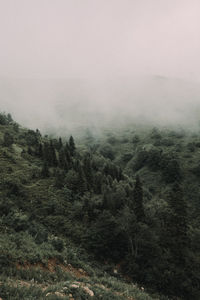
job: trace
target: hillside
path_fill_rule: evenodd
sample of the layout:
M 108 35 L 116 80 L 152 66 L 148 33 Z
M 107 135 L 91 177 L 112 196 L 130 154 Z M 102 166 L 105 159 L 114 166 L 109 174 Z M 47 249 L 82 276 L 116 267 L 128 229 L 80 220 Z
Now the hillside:
M 134 300 L 147 299 L 199 299 L 200 273 L 200 215 L 199 187 L 200 167 L 199 163 L 200 149 L 200 134 L 178 130 L 135 127 L 121 130 L 108 130 L 97 136 L 89 131 L 77 140 L 67 132 L 65 138 L 42 136 L 39 130 L 35 131 L 23 128 L 13 121 L 11 116 L 1 113 L 0 118 L 0 263 L 1 268 L 0 285 L 0 296 L 3 300 L 8 299 L 126 299 Z

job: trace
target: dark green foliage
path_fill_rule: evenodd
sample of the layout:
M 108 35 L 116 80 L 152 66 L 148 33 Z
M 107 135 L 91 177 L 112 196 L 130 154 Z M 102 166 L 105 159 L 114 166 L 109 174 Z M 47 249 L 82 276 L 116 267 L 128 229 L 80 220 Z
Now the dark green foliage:
M 50 142 L 50 150 L 49 148 L 50 154 L 50 162 L 52 166 L 56 167 L 58 163 L 57 160 L 56 153 L 52 140 Z
M 172 159 L 165 162 L 163 159 L 162 166 L 162 170 L 163 178 L 166 183 L 180 182 L 183 176 L 182 175 L 181 169 L 179 163 L 176 159 Z
M 34 222 L 35 221 L 31 222 L 29 220 L 29 223 L 27 227 L 26 226 L 26 231 L 28 227 L 28 230 L 29 234 L 33 237 L 36 243 L 37 244 L 41 244 L 48 241 L 48 232 L 46 228 L 41 224 Z
M 23 188 L 21 183 L 19 179 L 20 178 L 11 178 L 13 179 L 7 178 L 9 179 L 4 179 L 1 183 L 2 188 L 8 197 L 14 197 L 12 196 L 18 197 L 23 196 Z
M 96 172 L 94 178 L 94 184 L 93 189 L 94 187 L 94 192 L 97 194 L 101 194 L 102 192 L 103 177 L 101 172 Z
M 109 158 L 111 160 L 115 159 L 114 158 L 114 153 L 112 148 L 110 144 L 106 144 L 102 146 L 101 145 L 100 151 L 101 155 L 105 157 L 105 158 Z
M 55 187 L 59 189 L 63 188 L 65 183 L 65 172 L 63 170 L 57 169 L 56 168 L 55 177 Z
M 31 154 L 32 156 L 33 152 L 30 146 L 28 147 L 28 151 L 27 151 L 30 156 Z
M 37 155 L 41 158 L 43 158 L 43 145 L 40 143 L 38 147 L 38 150 Z
M 161 134 L 157 128 L 153 128 L 152 132 L 151 133 L 151 138 L 157 140 L 161 140 L 162 139 L 162 135 Z
M 37 132 L 36 132 L 32 130 L 28 130 L 25 134 L 26 144 L 27 142 L 28 146 L 34 146 L 38 144 L 38 136 Z
M 161 150 L 153 149 L 148 152 L 147 164 L 150 170 L 155 171 L 159 170 L 161 166 L 162 155 L 162 151 Z
M 65 182 L 66 182 L 65 184 L 67 188 L 74 192 L 78 192 L 79 188 L 79 179 L 80 181 L 79 173 L 77 171 L 73 170 L 69 170 L 67 174 L 66 175 Z
M 139 176 L 137 176 L 136 179 L 136 181 L 133 193 L 133 198 L 134 204 L 133 206 L 136 217 L 139 222 L 143 221 L 145 217 L 143 203 L 143 191 L 141 182 Z
M 12 135 L 13 134 L 8 133 L 10 132 L 5 132 L 4 137 L 4 143 L 3 141 L 4 146 L 9 147 L 14 143 L 14 139 Z
M 64 248 L 64 245 L 63 240 L 62 240 L 58 238 L 54 238 L 52 241 L 52 244 L 56 251 L 57 249 L 58 252 L 62 252 Z
M 112 177 L 112 179 L 116 179 L 118 181 L 123 180 L 122 168 L 121 170 L 121 168 L 116 166 L 116 165 L 111 163 L 107 163 L 107 165 L 106 163 L 103 170 L 105 175 L 108 176 L 108 175 Z
M 137 154 L 137 156 L 133 166 L 133 170 L 136 171 L 137 171 L 143 167 L 144 167 L 147 162 L 148 158 L 148 154 L 147 151 L 143 150 L 141 151 Z
M 49 172 L 49 167 L 47 161 L 44 161 L 43 166 L 41 172 L 42 177 L 47 178 L 45 177 L 49 177 L 50 173 Z
M 197 176 L 198 177 L 200 177 L 200 164 L 198 165 L 192 169 L 191 168 L 191 172 Z
M 135 144 L 139 143 L 140 139 L 138 135 L 134 135 L 133 139 L 132 137 L 132 142 Z
M 64 148 L 62 148 L 59 150 L 58 157 L 58 165 L 60 168 L 65 170 L 66 172 L 69 168 L 69 164 L 66 158 L 66 154 Z
M 13 121 L 11 114 L 0 113 L 0 125 L 8 125 L 12 123 Z
M 59 140 L 57 150 L 59 150 L 63 147 L 62 138 L 60 136 Z
M 76 146 L 75 145 L 74 138 L 71 136 L 70 135 L 69 142 L 69 151 L 71 156 L 74 156 L 75 154 Z
M 119 258 L 120 256 L 120 249 L 122 246 L 123 240 L 119 239 L 119 235 L 117 232 L 117 226 L 116 221 L 112 215 L 107 211 L 103 211 L 103 212 L 99 217 L 95 223 L 90 228 L 87 234 L 84 238 L 85 243 L 86 247 L 92 251 L 95 255 L 100 256 L 105 259 L 111 257 L 115 258 Z
M 87 154 L 84 159 L 83 162 L 83 169 L 87 183 L 88 190 L 90 190 L 93 186 L 93 176 L 92 163 L 91 158 L 89 154 Z
M 19 124 L 15 122 L 13 124 L 13 128 L 16 133 L 20 132 L 19 131 Z
M 172 244 L 173 245 L 170 245 L 171 250 L 175 256 L 175 260 L 177 263 L 180 259 L 181 265 L 185 255 L 184 256 L 185 249 L 188 245 L 188 241 L 187 234 L 188 229 L 187 212 L 187 208 L 183 193 L 181 186 L 177 183 L 175 183 L 171 192 L 169 196 L 169 203 L 171 210 L 170 220 L 168 229 L 169 231 L 170 240 Z

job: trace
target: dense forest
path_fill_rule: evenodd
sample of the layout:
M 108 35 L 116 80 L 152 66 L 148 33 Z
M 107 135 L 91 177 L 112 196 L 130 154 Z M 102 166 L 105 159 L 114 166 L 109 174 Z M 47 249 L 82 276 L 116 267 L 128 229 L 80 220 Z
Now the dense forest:
M 4 299 L 44 299 L 49 291 L 48 299 L 60 299 L 61 295 L 65 299 L 142 299 L 200 299 L 200 131 L 193 132 L 181 129 L 131 125 L 120 129 L 103 130 L 97 134 L 88 128 L 80 137 L 75 137 L 66 132 L 66 136 L 42 135 L 40 131 L 23 128 L 13 120 L 10 114 L 0 113 L 0 265 L 2 273 L 0 280 L 0 297 Z M 66 274 L 59 266 L 70 266 L 89 276 L 81 276 L 81 285 L 93 291 L 93 295 L 73 286 L 73 276 L 66 279 Z M 47 272 L 49 260 L 56 260 L 56 272 Z M 56 294 L 55 285 L 65 281 L 66 290 Z M 32 283 L 20 288 L 10 283 L 18 280 Z M 40 285 L 45 282 L 52 285 L 49 290 L 42 290 Z M 31 266 L 42 266 L 35 271 Z M 100 284 L 105 287 L 100 290 Z

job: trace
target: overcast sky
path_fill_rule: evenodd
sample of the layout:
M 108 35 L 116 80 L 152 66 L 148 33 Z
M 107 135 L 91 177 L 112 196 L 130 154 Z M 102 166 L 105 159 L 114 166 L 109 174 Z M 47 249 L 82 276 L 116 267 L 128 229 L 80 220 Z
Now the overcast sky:
M 29 117 L 36 118 L 37 107 L 41 108 L 48 103 L 52 114 L 59 111 L 64 104 L 72 106 L 80 101 L 95 104 L 98 109 L 106 106 L 116 108 L 126 99 L 130 103 L 136 103 L 136 110 L 140 113 L 140 105 L 136 98 L 142 98 L 142 103 L 148 107 L 153 103 L 163 100 L 154 98 L 169 95 L 168 101 L 177 104 L 183 103 L 184 107 L 189 101 L 193 103 L 193 98 L 189 97 L 191 89 L 195 105 L 199 101 L 196 93 L 200 79 L 200 0 L 194 0 L 35 0 L 0 0 L 0 103 L 3 109 L 9 109 L 19 115 L 19 108 L 23 108 Z M 175 100 L 174 84 L 168 84 L 161 93 L 156 91 L 157 87 L 153 82 L 153 92 L 146 80 L 140 79 L 153 76 L 160 86 L 160 75 L 172 79 L 185 81 L 194 82 L 195 88 L 190 84 L 182 101 L 179 99 Z M 150 92 L 150 98 L 144 92 L 146 83 Z M 39 83 L 38 79 L 45 80 L 45 84 Z M 34 83 L 30 83 L 33 78 Z

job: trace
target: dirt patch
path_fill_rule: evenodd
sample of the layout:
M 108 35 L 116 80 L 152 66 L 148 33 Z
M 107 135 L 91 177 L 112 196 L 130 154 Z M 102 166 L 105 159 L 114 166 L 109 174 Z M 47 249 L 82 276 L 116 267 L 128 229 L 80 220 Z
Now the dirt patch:
M 71 274 L 77 278 L 86 278 L 90 277 L 88 275 L 83 269 L 79 268 L 80 269 L 75 268 L 70 264 L 69 264 L 65 266 L 63 265 L 61 265 L 61 268 L 62 270 Z
M 28 262 L 24 262 L 23 264 L 17 263 L 16 265 L 17 269 L 21 269 L 28 270 L 34 268 L 38 268 L 44 270 L 42 271 L 47 271 L 52 273 L 56 272 L 56 268 L 60 268 L 65 272 L 69 273 L 73 276 L 77 278 L 87 278 L 89 277 L 87 273 L 82 269 L 80 267 L 79 269 L 75 268 L 70 264 L 65 265 L 60 263 L 54 258 L 51 259 L 50 258 L 46 264 L 40 263 L 38 263 L 32 264 Z

